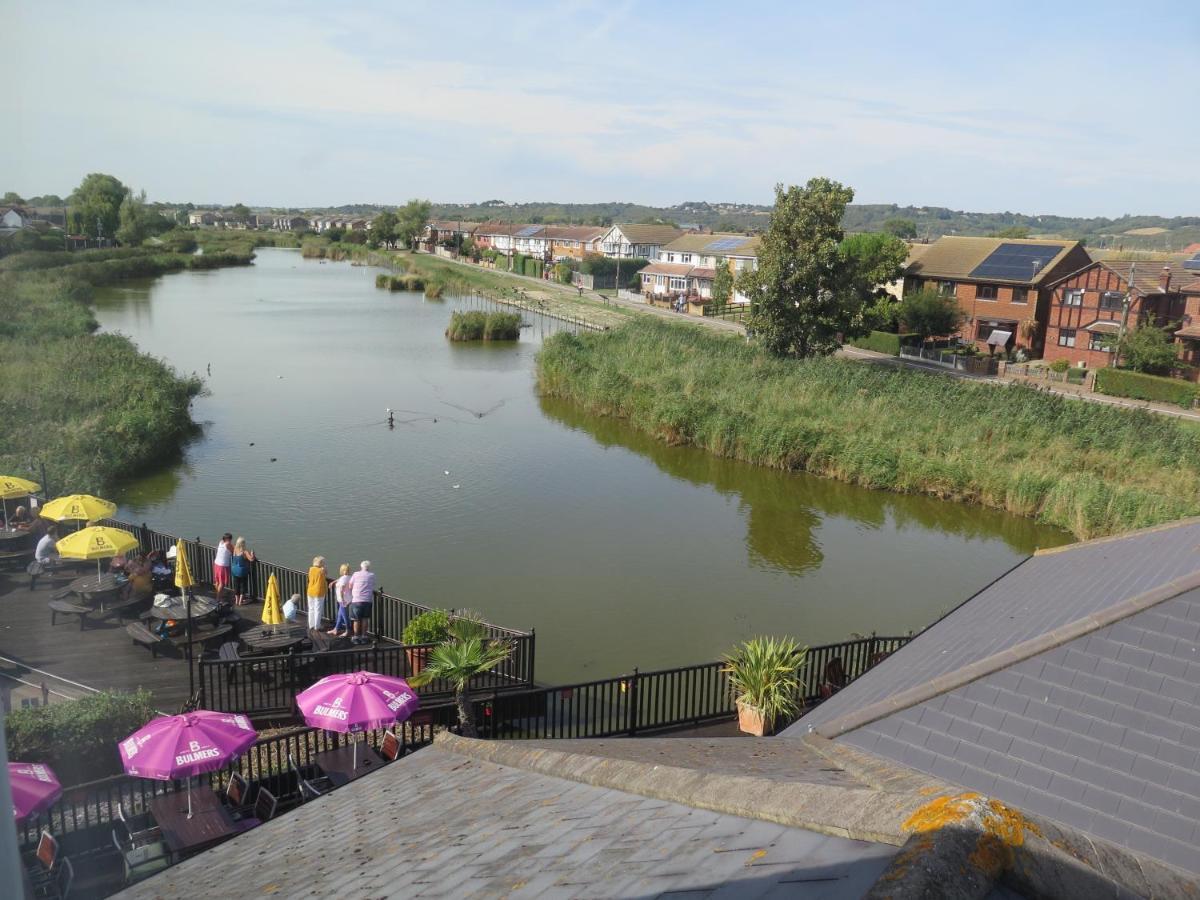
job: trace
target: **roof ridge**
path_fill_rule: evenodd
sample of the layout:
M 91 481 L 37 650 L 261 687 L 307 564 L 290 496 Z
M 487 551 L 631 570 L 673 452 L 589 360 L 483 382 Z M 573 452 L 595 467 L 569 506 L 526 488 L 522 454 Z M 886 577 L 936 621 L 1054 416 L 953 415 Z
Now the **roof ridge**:
M 1200 516 L 1195 516 L 1164 523 L 1158 524 L 1127 532 L 1099 537 L 1060 546 L 1048 548 L 1040 548 L 1034 551 L 1033 557 L 1040 557 L 1058 554 L 1120 540 L 1164 531 L 1186 526 L 1200 524 Z
M 1100 611 L 1083 617 L 966 665 L 955 671 L 947 673 L 819 725 L 814 730 L 820 736 L 832 739 L 971 683 L 994 673 L 1134 615 L 1200 586 L 1200 569 L 1138 595 L 1122 600 Z

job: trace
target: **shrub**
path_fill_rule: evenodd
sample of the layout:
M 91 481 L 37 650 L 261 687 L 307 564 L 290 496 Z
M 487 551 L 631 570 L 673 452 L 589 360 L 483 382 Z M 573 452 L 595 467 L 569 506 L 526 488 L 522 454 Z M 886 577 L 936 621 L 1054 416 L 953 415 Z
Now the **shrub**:
M 447 610 L 437 609 L 432 609 L 414 616 L 405 627 L 402 633 L 402 643 L 407 645 L 430 644 L 439 643 L 448 637 L 450 626 L 450 615 Z
M 386 273 L 378 273 L 375 282 L 375 287 L 380 288 L 389 289 L 393 277 Z
M 572 283 L 573 268 L 567 263 L 561 262 L 554 265 L 554 276 L 558 283 L 568 285 Z
M 484 340 L 518 340 L 520 335 L 521 316 L 515 313 L 493 312 L 487 314 L 484 331 Z
M 116 744 L 157 715 L 148 690 L 129 694 L 115 692 L 95 694 L 38 708 L 14 710 L 5 719 L 8 755 L 11 761 L 35 761 L 49 764 L 65 786 L 101 778 L 122 771 Z
M 901 346 L 915 346 L 921 343 L 919 335 L 901 335 L 888 332 L 872 331 L 866 335 L 849 339 L 848 343 L 852 346 L 862 349 L 898 356 Z
M 1053 361 L 1049 366 L 1050 370 L 1056 373 L 1065 373 L 1070 367 L 1069 359 L 1061 358 Z
M 1191 409 L 1198 396 L 1198 390 L 1195 384 L 1181 380 L 1145 374 L 1121 369 L 1105 368 L 1097 371 L 1095 388 L 1099 392 L 1110 395 L 1155 402 L 1164 402 Z

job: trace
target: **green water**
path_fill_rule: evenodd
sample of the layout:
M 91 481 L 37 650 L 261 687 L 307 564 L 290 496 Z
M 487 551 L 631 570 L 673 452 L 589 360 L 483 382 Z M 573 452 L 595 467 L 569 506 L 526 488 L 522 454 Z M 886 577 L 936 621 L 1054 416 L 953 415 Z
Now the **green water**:
M 416 294 L 377 291 L 372 268 L 304 260 L 295 251 L 261 250 L 254 267 L 183 273 L 102 292 L 97 312 L 104 329 L 127 333 L 144 349 L 206 379 L 210 393 L 196 402 L 194 416 L 204 429 L 178 464 L 127 486 L 119 498 L 122 514 L 172 532 L 214 541 L 225 529 L 242 536 L 265 558 L 302 568 L 318 553 L 332 564 L 371 559 L 386 591 L 423 603 L 480 610 L 493 622 L 537 629 L 538 679 L 559 682 L 711 660 L 740 639 L 759 633 L 785 633 L 812 644 L 844 639 L 854 632 L 896 633 L 926 625 L 1037 548 L 1065 543 L 1069 536 L 1013 516 L 929 499 L 877 493 L 809 476 L 780 473 L 657 443 L 625 426 L 535 395 L 534 358 L 542 338 L 560 326 L 532 317 L 517 345 L 452 345 L 442 336 L 452 310 L 479 304 L 468 297 L 429 302 Z M 387 407 L 397 410 L 394 430 L 384 423 Z

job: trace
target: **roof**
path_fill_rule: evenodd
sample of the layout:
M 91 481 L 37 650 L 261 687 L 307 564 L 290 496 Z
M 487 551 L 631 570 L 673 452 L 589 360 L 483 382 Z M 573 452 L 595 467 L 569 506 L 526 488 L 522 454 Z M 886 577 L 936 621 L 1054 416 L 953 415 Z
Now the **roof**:
M 610 229 L 602 226 L 546 226 L 545 235 L 554 240 L 595 241 L 602 237 Z
M 908 254 L 904 263 L 905 267 L 909 267 L 916 261 L 925 255 L 925 254 L 933 244 L 929 243 L 907 243 Z
M 927 278 L 942 278 L 962 280 L 978 280 L 1024 284 L 1041 284 L 1075 250 L 1083 251 L 1079 241 L 1060 241 L 942 236 L 915 258 L 909 267 L 909 273 Z M 1037 275 L 1029 279 L 1015 279 L 999 277 L 973 278 L 971 273 L 1003 245 L 1013 245 L 1033 247 L 1044 247 L 1053 254 L 1038 270 Z
M 1112 319 L 1098 319 L 1085 326 L 1085 330 L 1098 333 L 1113 334 L 1119 333 L 1120 329 L 1120 323 Z
M 712 234 L 686 234 L 665 245 L 662 249 L 671 252 L 692 252 L 720 256 L 755 257 L 761 236 L 740 234 L 714 233 Z
M 688 277 L 693 271 L 694 267 L 689 264 L 672 263 L 662 262 L 654 262 L 640 270 L 640 274 L 645 275 L 660 275 L 678 277 Z
M 694 267 L 690 273 L 690 277 L 705 280 L 711 280 L 715 279 L 716 272 L 716 268 L 700 267 Z
M 684 230 L 668 225 L 624 224 L 619 224 L 614 227 L 619 229 L 629 243 L 640 244 L 665 245 L 684 234 Z
M 1174 332 L 1174 336 L 1178 338 L 1196 339 L 1200 339 L 1200 324 L 1195 324 L 1179 329 Z
M 822 898 L 862 897 L 897 853 L 895 846 L 826 835 L 804 829 L 705 810 L 460 755 L 435 745 L 405 758 L 125 890 L 123 898 L 191 898 L 199 896 L 411 896 L 419 894 L 471 897 L 681 896 L 691 890 L 704 897 L 723 886 L 728 895 L 747 898 L 793 893 L 818 881 Z
M 1200 873 L 1200 520 L 1196 520 L 1048 551 L 1029 558 L 787 730 L 789 735 L 815 732 L 1063 823 L 1195 873 Z
M 463 231 L 472 232 L 479 227 L 479 223 L 475 222 L 459 221 L 435 221 L 430 223 L 430 227 L 435 230 L 442 231 Z
M 1159 282 L 1164 269 L 1169 269 L 1171 273 L 1171 293 L 1181 290 L 1179 286 L 1189 276 L 1183 271 L 1180 259 L 1142 259 L 1138 260 L 1106 260 L 1096 263 L 1117 275 L 1128 286 L 1132 274 L 1134 291 L 1142 295 L 1165 293 Z

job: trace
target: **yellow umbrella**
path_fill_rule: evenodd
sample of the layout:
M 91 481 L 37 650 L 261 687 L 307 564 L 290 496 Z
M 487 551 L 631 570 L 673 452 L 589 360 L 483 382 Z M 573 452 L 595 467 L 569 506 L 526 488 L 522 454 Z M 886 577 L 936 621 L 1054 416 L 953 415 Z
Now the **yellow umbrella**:
M 40 512 L 40 516 L 54 521 L 73 520 L 81 520 L 92 522 L 107 518 L 116 512 L 116 504 L 94 496 L 82 494 L 77 494 L 57 498 L 46 503 Z
M 186 589 L 192 587 L 194 583 L 187 557 L 183 540 L 179 538 L 176 545 L 175 586 L 186 592 Z
M 101 573 L 100 560 L 110 558 L 127 552 L 138 547 L 138 540 L 133 534 L 116 528 L 96 526 L 90 526 L 57 541 L 56 548 L 61 557 L 88 560 L 93 559 L 97 561 L 98 579 Z
M 32 481 L 14 476 L 0 476 L 0 502 L 3 506 L 5 526 L 8 527 L 7 508 L 6 503 L 7 499 L 13 499 L 31 495 L 40 489 L 40 485 Z
M 262 622 L 267 625 L 278 625 L 284 623 L 284 618 L 276 576 L 273 572 L 269 578 L 262 616 Z

